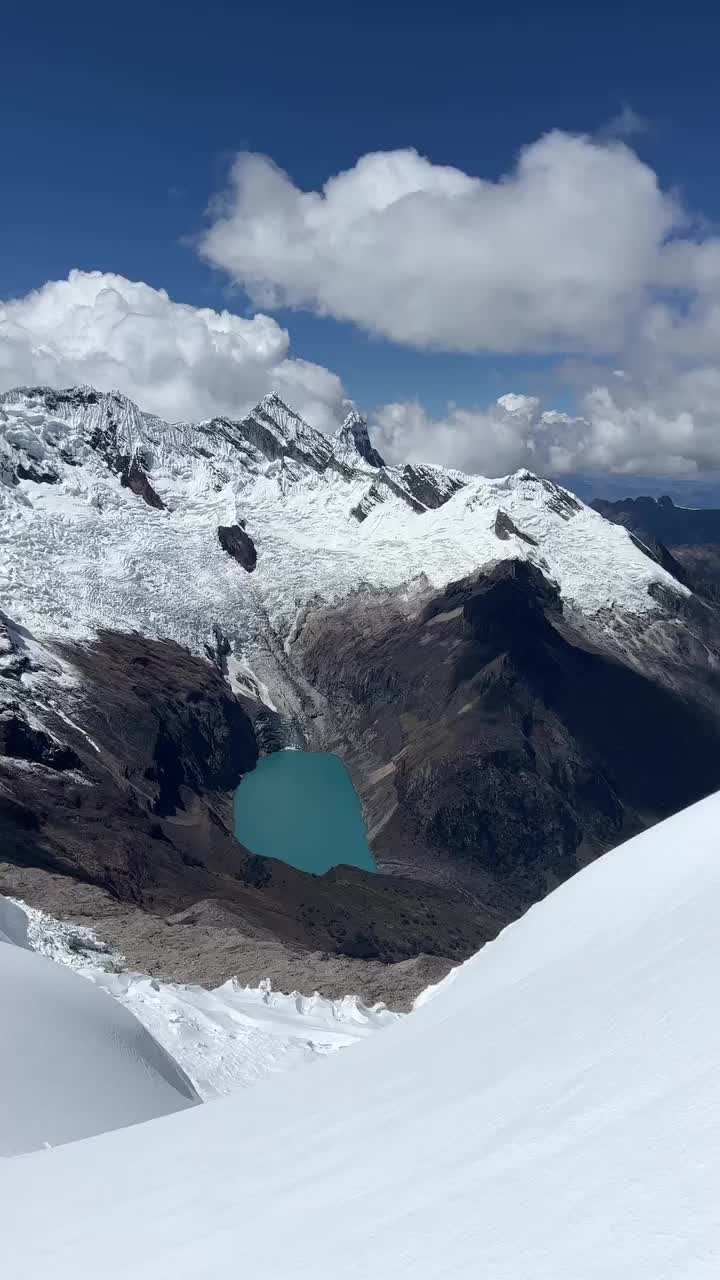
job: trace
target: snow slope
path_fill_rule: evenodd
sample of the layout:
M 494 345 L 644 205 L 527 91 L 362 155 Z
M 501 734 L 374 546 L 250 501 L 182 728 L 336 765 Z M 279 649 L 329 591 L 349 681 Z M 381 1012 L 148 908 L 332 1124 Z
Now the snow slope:
M 193 1106 L 199 1099 L 185 1074 L 128 1011 L 71 972 L 28 950 L 17 930 L 12 931 L 17 941 L 0 941 L 0 1155 L 10 1155 L 68 1142 Z
M 337 999 L 273 992 L 268 981 L 253 989 L 231 979 L 215 990 L 167 982 L 125 970 L 124 958 L 106 947 L 88 927 L 63 923 L 44 912 L 0 896 L 0 940 L 12 940 L 73 969 L 128 1009 L 180 1066 L 204 1101 L 257 1083 L 266 1076 L 310 1064 L 397 1021 L 402 1016 L 379 1004 L 370 1009 L 355 996 Z
M 0 943 L 6 943 L 25 948 L 29 948 L 28 931 L 28 918 L 25 911 L 13 901 L 0 895 Z
M 403 1017 L 381 1005 L 369 1009 L 353 995 L 335 1001 L 320 996 L 274 993 L 266 983 L 259 988 L 244 987 L 232 979 L 213 991 L 198 986 L 163 983 L 141 974 L 112 974 L 89 970 L 84 974 L 128 1008 L 182 1068 L 205 1101 L 259 1083 L 264 1077 L 315 1063 L 336 1050 L 353 1044 Z
M 630 841 L 567 882 L 442 983 L 414 1014 L 347 1054 L 215 1104 L 53 1151 L 37 1153 L 0 1167 L 4 1265 L 10 1274 L 68 1280 L 101 1268 L 104 1278 L 207 1280 L 241 1273 L 256 1280 L 404 1279 L 589 1280 L 711 1280 L 720 1265 L 720 1022 L 717 1017 L 720 796 L 714 796 Z
M 356 414 L 334 441 L 307 425 L 274 397 L 267 397 L 246 420 L 169 424 L 146 414 L 119 394 L 100 395 L 87 388 L 61 394 L 37 388 L 0 395 L 0 590 L 9 616 L 36 636 L 90 636 L 101 626 L 172 638 L 200 653 L 216 625 L 230 639 L 237 659 L 252 658 L 270 634 L 286 643 L 309 603 L 340 600 L 359 587 L 396 588 L 420 578 L 438 588 L 501 556 L 530 558 L 558 582 L 566 602 L 590 616 L 613 606 L 641 616 L 659 608 L 647 591 L 657 581 L 679 593 L 685 590 L 634 545 L 628 534 L 554 485 L 523 471 L 501 479 L 466 477 L 437 468 L 388 468 L 366 461 L 376 456 Z M 219 545 L 217 529 L 244 520 L 258 554 L 256 571 L 248 575 Z M 121 460 L 135 460 L 166 509 L 155 509 L 120 481 Z M 531 542 L 512 533 L 501 540 L 494 527 L 500 509 Z M 438 506 L 430 509 L 409 491 L 409 470 L 418 491 Z

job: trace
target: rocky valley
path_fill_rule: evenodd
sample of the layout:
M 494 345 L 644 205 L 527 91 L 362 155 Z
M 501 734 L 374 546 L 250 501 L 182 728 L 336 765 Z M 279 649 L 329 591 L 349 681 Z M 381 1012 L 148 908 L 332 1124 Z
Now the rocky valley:
M 243 420 L 168 424 L 114 393 L 30 388 L 0 396 L 0 891 L 95 925 L 139 967 L 187 982 L 289 975 L 331 995 L 349 989 L 400 1005 L 606 848 L 720 787 L 720 624 L 717 606 L 662 544 L 610 521 L 559 486 L 525 471 L 496 480 L 433 467 L 386 465 L 354 412 L 334 439 L 317 432 L 273 396 Z M 233 790 L 262 753 L 289 747 L 336 752 L 346 764 L 361 799 L 377 875 L 343 865 L 315 877 L 241 847 L 233 835 Z

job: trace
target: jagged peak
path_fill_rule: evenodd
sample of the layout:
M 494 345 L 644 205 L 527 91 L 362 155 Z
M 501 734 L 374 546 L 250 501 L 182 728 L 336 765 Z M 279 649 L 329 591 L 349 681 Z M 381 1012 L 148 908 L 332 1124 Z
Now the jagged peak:
M 359 426 L 367 430 L 367 420 L 354 406 L 348 413 L 335 435 L 339 435 L 344 432 L 352 430 L 354 427 Z
M 276 392 L 271 392 L 263 396 L 256 407 L 256 410 L 260 410 L 267 411 L 272 408 L 279 407 L 285 411 L 290 413 L 294 413 Z
M 265 395 L 259 402 L 241 421 L 235 423 L 241 434 L 257 447 L 269 460 L 287 458 L 309 465 L 314 471 L 323 470 L 333 456 L 332 443 L 326 434 L 309 425 L 299 414 L 288 406 L 276 392 Z
M 353 407 L 334 436 L 336 456 L 347 462 L 352 462 L 352 454 L 357 454 L 364 463 L 374 468 L 381 468 L 385 466 L 384 459 L 372 444 L 369 433 L 367 419 Z
M 264 396 L 244 420 L 258 418 L 271 423 L 285 438 L 293 438 L 300 434 L 304 436 L 323 435 L 307 423 L 296 411 L 286 404 L 276 392 L 271 392 Z
M 54 400 L 60 402 L 80 401 L 98 403 L 111 400 L 129 407 L 138 412 L 142 412 L 136 402 L 116 388 L 104 391 L 86 383 L 80 383 L 60 388 L 42 384 L 16 386 L 0 394 L 0 402 L 12 403 L 23 399 L 32 400 Z

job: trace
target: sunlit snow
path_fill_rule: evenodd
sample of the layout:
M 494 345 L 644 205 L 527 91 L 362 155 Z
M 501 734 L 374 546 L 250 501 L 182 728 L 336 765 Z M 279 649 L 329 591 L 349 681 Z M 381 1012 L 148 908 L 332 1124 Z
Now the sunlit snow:
M 720 1025 L 717 1016 L 720 796 L 715 796 L 631 840 L 568 881 L 440 985 L 415 1013 L 346 1053 L 198 1109 L 0 1165 L 4 1265 L 10 1274 L 68 1280 L 101 1270 L 104 1278 L 196 1280 L 242 1274 L 257 1280 L 367 1280 L 459 1280 L 711 1280 L 720 1263 Z
M 55 483 L 0 483 L 0 535 L 7 553 L 0 571 L 0 586 L 9 616 L 36 635 L 88 636 L 103 626 L 174 638 L 200 654 L 216 623 L 233 639 L 239 660 L 272 628 L 281 640 L 288 638 L 309 601 L 336 601 L 361 586 L 396 588 L 419 578 L 438 588 L 490 561 L 511 555 L 532 560 L 557 582 L 567 603 L 592 616 L 611 606 L 641 615 L 657 607 L 647 588 L 658 581 L 680 593 L 685 590 L 633 544 L 627 532 L 582 504 L 563 505 L 562 491 L 525 471 L 500 479 L 471 478 L 439 508 L 418 513 L 388 487 L 361 524 L 350 514 L 366 496 L 377 473 L 363 463 L 355 466 L 343 446 L 334 466 L 331 442 L 271 398 L 265 404 L 279 449 L 299 445 L 319 469 L 285 456 L 269 461 L 243 439 L 237 425 L 225 420 L 195 425 L 163 423 L 119 396 L 84 405 L 61 402 L 50 412 L 41 396 L 19 392 L 0 397 L 0 469 L 19 457 L 29 466 L 51 469 L 58 477 Z M 106 427 L 110 410 L 120 449 L 139 457 L 168 511 L 154 510 L 122 484 L 89 442 Z M 244 519 L 257 549 L 257 570 L 247 575 L 220 547 L 216 529 Z M 514 535 L 501 542 L 493 529 L 499 508 L 538 546 Z M 399 486 L 399 470 L 389 477 Z
M 141 973 L 129 972 L 122 956 L 109 950 L 90 928 L 59 922 L 45 912 L 0 896 L 0 940 L 13 941 L 73 969 L 128 1009 L 182 1068 L 202 1099 L 211 1099 L 257 1083 L 266 1076 L 311 1064 L 388 1026 L 403 1016 L 379 1004 L 369 1008 L 353 994 L 334 1000 L 317 995 L 274 993 L 268 980 L 252 989 L 231 978 L 215 990 L 160 980 Z

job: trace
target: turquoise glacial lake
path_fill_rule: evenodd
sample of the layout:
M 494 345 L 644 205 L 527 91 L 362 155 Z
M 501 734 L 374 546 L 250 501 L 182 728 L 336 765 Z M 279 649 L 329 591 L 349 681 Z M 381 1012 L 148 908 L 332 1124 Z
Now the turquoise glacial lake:
M 371 871 L 377 870 L 368 844 L 361 805 L 347 769 L 339 757 L 333 754 L 283 750 L 261 757 L 256 768 L 245 776 L 235 792 L 235 832 L 237 839 L 255 854 L 279 859 L 303 871 L 320 875 L 340 863 Z

